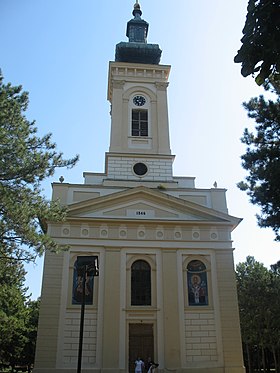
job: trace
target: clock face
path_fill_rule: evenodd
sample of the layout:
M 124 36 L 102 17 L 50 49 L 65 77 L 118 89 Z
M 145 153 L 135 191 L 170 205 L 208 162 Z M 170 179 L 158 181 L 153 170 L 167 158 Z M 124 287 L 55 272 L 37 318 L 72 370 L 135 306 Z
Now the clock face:
M 133 103 L 137 106 L 143 106 L 146 102 L 146 101 L 145 97 L 138 95 L 133 98 Z

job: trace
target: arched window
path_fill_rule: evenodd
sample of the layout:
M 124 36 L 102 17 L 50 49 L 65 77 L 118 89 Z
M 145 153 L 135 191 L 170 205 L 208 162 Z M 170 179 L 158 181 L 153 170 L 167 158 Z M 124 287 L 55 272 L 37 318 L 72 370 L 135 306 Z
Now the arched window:
M 149 136 L 148 115 L 148 107 L 149 105 L 147 97 L 146 97 L 140 93 L 133 96 L 132 99 L 131 123 L 131 136 L 136 137 L 145 137 Z
M 202 261 L 196 260 L 192 260 L 187 266 L 187 273 L 188 295 L 188 304 L 191 306 L 199 306 L 208 305 L 208 293 L 207 276 L 206 267 Z
M 145 261 L 141 260 L 137 260 L 132 264 L 131 271 L 131 305 L 136 306 L 142 306 L 151 305 L 151 268 L 149 264 Z

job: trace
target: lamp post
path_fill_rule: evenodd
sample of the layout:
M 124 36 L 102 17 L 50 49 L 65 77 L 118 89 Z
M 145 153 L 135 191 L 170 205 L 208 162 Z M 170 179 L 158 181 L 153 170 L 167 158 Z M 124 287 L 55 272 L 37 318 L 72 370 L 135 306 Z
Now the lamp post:
M 93 276 L 92 291 L 93 289 L 94 277 L 99 275 L 98 258 L 97 256 L 77 256 L 77 270 L 82 279 L 82 294 L 81 309 L 80 326 L 79 341 L 78 358 L 77 373 L 81 373 L 82 354 L 83 344 L 84 320 L 85 309 L 86 297 L 86 281 L 88 276 Z

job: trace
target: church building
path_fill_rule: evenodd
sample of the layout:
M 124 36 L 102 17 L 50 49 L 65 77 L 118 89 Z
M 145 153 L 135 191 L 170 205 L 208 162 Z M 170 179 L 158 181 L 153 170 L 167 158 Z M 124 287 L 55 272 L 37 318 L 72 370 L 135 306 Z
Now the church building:
M 105 155 L 105 173 L 84 172 L 84 184 L 53 183 L 53 200 L 58 200 L 68 209 L 67 220 L 62 223 L 48 222 L 48 232 L 60 245 L 69 245 L 69 250 L 56 254 L 47 252 L 45 256 L 41 303 L 34 373 L 75 373 L 77 370 L 83 298 L 85 303 L 81 367 L 83 373 L 133 373 L 138 356 L 144 361 L 150 357 L 159 364 L 157 373 L 244 373 L 231 234 L 241 220 L 228 214 L 225 190 L 220 188 L 200 189 L 195 187 L 195 178 L 173 176 L 173 162 L 175 157 L 170 150 L 167 93 L 170 66 L 160 64 L 161 51 L 158 45 L 147 43 L 148 24 L 143 18 L 138 0 L 133 8 L 133 17 L 127 24 L 127 41 L 116 44 L 115 61 L 109 63 L 108 84 L 108 99 L 111 105 L 111 131 L 109 151 Z M 92 259 L 98 266 L 98 272 L 86 272 L 83 283 L 79 263 Z

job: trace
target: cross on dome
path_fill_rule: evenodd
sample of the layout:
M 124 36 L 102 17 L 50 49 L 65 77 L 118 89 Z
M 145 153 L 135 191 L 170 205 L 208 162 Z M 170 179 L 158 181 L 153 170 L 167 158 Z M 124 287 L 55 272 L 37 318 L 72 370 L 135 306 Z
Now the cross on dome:
M 135 18 L 140 18 L 142 14 L 142 12 L 140 8 L 140 5 L 138 0 L 136 0 L 136 3 L 134 5 L 134 9 L 132 13 L 133 14 Z

